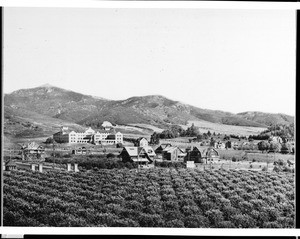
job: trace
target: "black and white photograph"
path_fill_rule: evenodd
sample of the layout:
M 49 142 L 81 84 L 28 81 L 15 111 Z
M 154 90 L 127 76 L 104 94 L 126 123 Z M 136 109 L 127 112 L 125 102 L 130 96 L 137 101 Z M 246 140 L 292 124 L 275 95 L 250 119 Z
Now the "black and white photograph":
M 2 127 L 3 201 L 3 227 L 47 227 L 210 228 L 295 228 L 295 145 L 296 49 L 296 11 L 292 9 L 153 8 L 31 7 L 3 7 L 3 123 Z

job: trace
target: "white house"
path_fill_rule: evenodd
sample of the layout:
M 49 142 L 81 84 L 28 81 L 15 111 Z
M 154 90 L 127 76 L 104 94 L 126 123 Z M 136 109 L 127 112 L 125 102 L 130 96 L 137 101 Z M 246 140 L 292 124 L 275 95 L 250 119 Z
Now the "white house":
M 106 121 L 104 121 L 101 126 L 102 126 L 104 130 L 108 130 L 107 131 L 112 129 L 113 127 L 113 126 L 110 122 Z
M 141 137 L 137 139 L 135 143 L 135 146 L 140 147 L 144 147 L 148 146 L 148 140 L 146 138 L 142 137 Z

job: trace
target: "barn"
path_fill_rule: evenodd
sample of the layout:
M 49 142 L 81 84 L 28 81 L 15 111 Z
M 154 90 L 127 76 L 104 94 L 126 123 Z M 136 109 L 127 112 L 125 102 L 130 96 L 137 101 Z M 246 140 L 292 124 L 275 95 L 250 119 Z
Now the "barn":
M 194 146 L 192 150 L 188 151 L 188 152 L 185 158 L 185 161 L 194 161 L 196 163 L 203 163 L 202 154 L 200 149 L 196 146 Z

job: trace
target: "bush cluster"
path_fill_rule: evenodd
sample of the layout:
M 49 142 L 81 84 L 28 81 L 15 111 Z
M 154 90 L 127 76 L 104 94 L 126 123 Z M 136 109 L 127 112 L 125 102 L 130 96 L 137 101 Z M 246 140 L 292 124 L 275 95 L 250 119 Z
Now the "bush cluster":
M 155 161 L 155 166 L 161 167 L 176 168 L 185 168 L 185 163 L 183 162 L 166 161 L 158 162 L 160 161 Z

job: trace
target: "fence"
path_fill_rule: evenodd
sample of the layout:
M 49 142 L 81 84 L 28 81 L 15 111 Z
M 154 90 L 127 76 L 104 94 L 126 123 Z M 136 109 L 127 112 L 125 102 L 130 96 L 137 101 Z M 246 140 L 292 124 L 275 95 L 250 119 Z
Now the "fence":
M 79 172 L 78 165 L 79 164 L 71 164 L 69 163 L 68 162 L 66 170 L 65 168 L 51 166 L 43 165 L 42 163 L 36 164 L 38 163 L 28 163 L 16 162 L 16 168 L 21 170 L 38 171 L 42 173 L 44 171 L 54 171 L 52 170 L 59 171 L 63 171 L 67 170 L 69 172 Z

